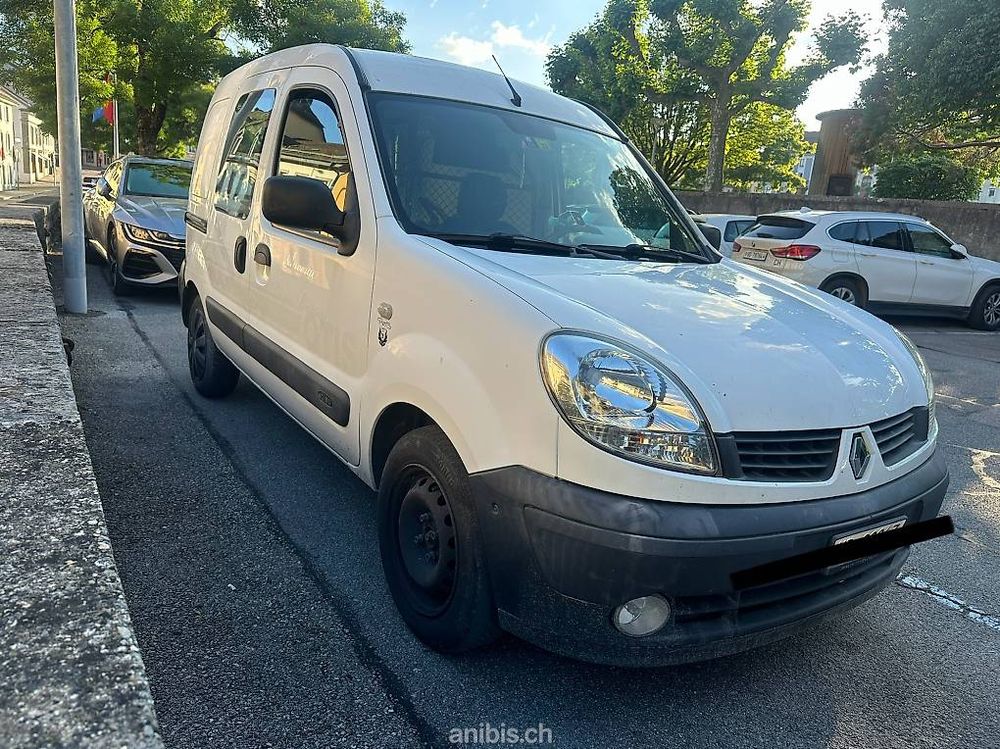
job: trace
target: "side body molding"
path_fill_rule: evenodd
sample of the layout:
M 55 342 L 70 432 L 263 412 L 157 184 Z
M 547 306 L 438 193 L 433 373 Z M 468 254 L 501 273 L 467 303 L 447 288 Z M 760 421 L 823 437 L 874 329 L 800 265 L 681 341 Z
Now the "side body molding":
M 209 296 L 206 300 L 207 313 L 211 323 L 249 355 L 337 424 L 346 427 L 350 418 L 350 398 L 348 393 L 265 336 Z

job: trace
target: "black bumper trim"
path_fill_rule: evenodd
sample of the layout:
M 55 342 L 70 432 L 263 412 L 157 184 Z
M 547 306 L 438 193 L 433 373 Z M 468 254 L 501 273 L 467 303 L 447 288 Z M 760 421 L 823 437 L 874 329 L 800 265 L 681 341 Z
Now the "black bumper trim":
M 865 600 L 890 583 L 909 553 L 904 549 L 768 585 L 738 591 L 732 586 L 731 573 L 828 546 L 834 537 L 903 516 L 910 524 L 936 517 L 949 482 L 944 458 L 937 450 L 924 463 L 896 481 L 849 496 L 766 505 L 695 505 L 624 497 L 579 486 L 517 466 L 472 475 L 471 480 L 500 621 L 506 628 L 551 650 L 599 662 L 651 664 L 696 659 L 741 649 L 792 632 L 806 620 Z M 674 620 L 658 634 L 636 640 L 619 634 L 609 622 L 613 607 L 633 598 L 654 593 L 665 595 L 674 603 Z

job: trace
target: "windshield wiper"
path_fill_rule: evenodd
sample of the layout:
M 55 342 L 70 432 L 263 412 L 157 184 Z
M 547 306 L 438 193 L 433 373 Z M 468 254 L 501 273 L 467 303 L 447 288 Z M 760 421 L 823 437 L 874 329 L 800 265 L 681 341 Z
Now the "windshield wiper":
M 450 243 L 478 245 L 491 249 L 505 250 L 520 249 L 563 252 L 572 257 L 587 256 L 618 260 L 623 259 L 620 253 L 606 252 L 587 245 L 577 245 L 555 242 L 525 235 L 497 232 L 488 235 L 428 232 L 423 234 Z
M 663 247 L 642 243 L 633 243 L 622 247 L 600 246 L 606 253 L 629 259 L 643 259 L 662 260 L 662 255 L 669 255 L 681 260 L 689 260 L 703 264 L 708 264 L 714 261 L 700 254 L 670 247 Z M 591 250 L 591 245 L 583 245 L 584 249 Z

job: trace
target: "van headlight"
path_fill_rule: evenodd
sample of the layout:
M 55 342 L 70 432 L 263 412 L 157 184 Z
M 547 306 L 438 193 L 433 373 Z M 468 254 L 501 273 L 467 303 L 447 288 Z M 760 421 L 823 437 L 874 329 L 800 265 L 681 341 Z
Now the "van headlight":
M 898 330 L 894 329 L 897 335 L 912 356 L 922 377 L 928 402 L 928 438 L 930 442 L 936 438 L 938 431 L 935 404 L 936 399 L 932 374 L 917 346 L 904 334 Z
M 683 471 L 714 475 L 717 466 L 713 441 L 708 424 L 690 393 L 669 370 L 624 344 L 575 333 L 554 333 L 543 342 L 541 354 L 542 375 L 552 399 L 570 426 L 593 444 L 628 459 Z
M 898 336 L 913 358 L 924 382 L 929 407 L 933 408 L 935 401 L 935 396 L 933 380 L 930 370 L 915 344 L 904 334 L 896 329 L 896 332 Z

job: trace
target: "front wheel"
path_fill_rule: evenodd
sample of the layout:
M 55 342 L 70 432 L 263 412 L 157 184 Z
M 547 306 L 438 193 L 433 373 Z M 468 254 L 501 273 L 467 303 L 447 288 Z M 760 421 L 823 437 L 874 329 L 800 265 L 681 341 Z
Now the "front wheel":
M 210 332 L 200 299 L 196 297 L 192 300 L 188 324 L 187 346 L 190 375 L 195 388 L 201 395 L 210 398 L 222 398 L 232 393 L 238 383 L 240 372 L 216 346 Z
M 395 444 L 387 460 L 379 485 L 378 528 L 381 558 L 387 584 L 402 618 L 421 641 L 440 652 L 458 653 L 486 645 L 498 637 L 499 630 L 467 472 L 453 446 L 438 426 L 426 426 L 407 433 Z
M 867 303 L 867 299 L 861 284 L 854 280 L 849 278 L 839 278 L 827 282 L 822 286 L 821 290 L 852 305 L 863 309 Z
M 978 329 L 990 331 L 1000 330 L 1000 285 L 995 285 L 985 289 L 979 293 L 974 301 L 970 311 L 969 324 Z

